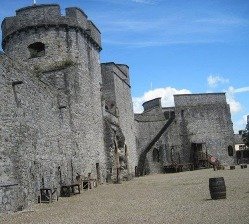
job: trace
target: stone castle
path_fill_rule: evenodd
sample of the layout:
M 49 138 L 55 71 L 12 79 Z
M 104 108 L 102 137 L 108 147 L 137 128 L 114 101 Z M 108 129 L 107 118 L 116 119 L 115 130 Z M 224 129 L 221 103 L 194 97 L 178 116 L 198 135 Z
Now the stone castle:
M 29 203 L 35 203 L 42 187 L 57 188 L 74 182 L 76 175 L 96 179 L 98 183 L 111 182 L 118 182 L 122 180 L 128 180 L 135 176 L 147 174 L 164 172 L 167 165 L 174 164 L 191 164 L 196 168 L 201 168 L 206 161 L 212 164 L 211 158 L 221 164 L 228 165 L 234 162 L 234 149 L 233 128 L 231 120 L 230 109 L 224 93 L 174 95 L 175 107 L 169 108 L 162 108 L 160 98 L 143 103 L 144 113 L 134 115 L 132 102 L 129 69 L 128 65 L 113 63 L 100 63 L 99 55 L 101 50 L 101 35 L 99 30 L 80 8 L 67 8 L 64 16 L 61 15 L 60 5 L 54 4 L 46 5 L 35 5 L 17 10 L 15 16 L 5 18 L 2 24 L 2 47 L 5 52 L 0 54 L 0 212 L 23 210 Z M 197 156 L 201 155 L 208 157 L 204 162 Z

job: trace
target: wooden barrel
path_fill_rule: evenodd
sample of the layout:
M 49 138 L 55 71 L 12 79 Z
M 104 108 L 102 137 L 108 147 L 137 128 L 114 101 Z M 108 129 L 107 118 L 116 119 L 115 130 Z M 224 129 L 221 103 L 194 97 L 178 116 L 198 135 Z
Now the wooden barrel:
M 226 189 L 225 182 L 223 177 L 219 177 L 217 178 L 210 178 L 209 181 L 209 188 L 211 197 L 213 200 L 222 199 L 226 199 Z

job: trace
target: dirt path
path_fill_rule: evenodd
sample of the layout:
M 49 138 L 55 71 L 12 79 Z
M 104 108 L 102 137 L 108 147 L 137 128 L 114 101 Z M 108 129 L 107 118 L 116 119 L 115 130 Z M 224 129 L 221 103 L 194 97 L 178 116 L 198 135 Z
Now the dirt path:
M 238 165 L 235 170 L 214 171 L 210 169 L 197 171 L 163 175 L 154 175 L 138 178 L 131 181 L 116 185 L 103 185 L 92 190 L 86 191 L 79 195 L 68 198 L 59 198 L 59 201 L 51 204 L 41 204 L 35 205 L 25 212 L 4 215 L 0 217 L 0 224 L 9 224 L 13 223 L 20 224 L 73 224 L 80 223 L 84 224 L 93 223 L 100 224 L 111 223 L 115 224 L 160 223 L 173 224 L 177 223 L 192 224 L 196 223 L 201 224 L 209 223 L 218 224 L 249 224 L 249 168 L 245 169 L 241 169 Z M 224 177 L 227 188 L 227 199 L 219 200 L 211 200 L 210 198 L 208 182 L 210 177 L 218 177 L 220 176 Z

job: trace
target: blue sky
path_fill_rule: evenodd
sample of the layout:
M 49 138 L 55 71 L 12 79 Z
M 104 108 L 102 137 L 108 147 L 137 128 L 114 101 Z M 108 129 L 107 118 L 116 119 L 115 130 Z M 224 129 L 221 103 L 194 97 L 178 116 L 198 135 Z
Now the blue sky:
M 134 106 L 135 112 L 140 112 L 142 102 L 161 95 L 164 106 L 173 106 L 173 100 L 172 95 L 178 93 L 227 92 L 227 100 L 231 107 L 232 117 L 235 131 L 245 128 L 246 116 L 249 112 L 249 0 L 243 0 L 85 0 L 79 1 L 73 0 L 49 1 L 37 0 L 37 4 L 50 3 L 59 3 L 63 11 L 67 7 L 76 6 L 82 8 L 88 16 L 98 27 L 102 33 L 103 50 L 100 57 L 102 62 L 112 61 L 129 65 L 131 78 Z M 15 9 L 32 4 L 33 0 L 10 0 L 6 1 L 0 0 L 2 4 L 0 10 L 0 19 L 14 14 Z

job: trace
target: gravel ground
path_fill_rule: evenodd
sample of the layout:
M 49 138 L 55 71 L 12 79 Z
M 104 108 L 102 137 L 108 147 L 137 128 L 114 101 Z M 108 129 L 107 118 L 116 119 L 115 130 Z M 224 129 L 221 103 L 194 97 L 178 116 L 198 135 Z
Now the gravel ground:
M 0 224 L 9 224 L 13 223 L 20 224 L 74 224 L 79 223 L 86 224 L 90 223 L 103 224 L 109 223 L 116 224 L 142 223 L 191 224 L 203 224 L 207 223 L 220 224 L 249 224 L 249 168 L 245 169 L 241 169 L 238 165 L 235 170 L 227 170 L 213 171 L 212 169 L 178 173 L 174 174 L 160 174 L 137 178 L 131 181 L 120 184 L 115 184 L 103 185 L 91 190 L 82 192 L 82 194 L 73 196 L 69 198 L 59 198 L 59 201 L 51 204 L 37 204 L 25 211 L 12 214 L 5 214 L 0 217 Z M 209 177 L 224 177 L 227 188 L 227 199 L 217 200 L 211 200 L 209 192 Z

